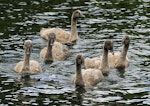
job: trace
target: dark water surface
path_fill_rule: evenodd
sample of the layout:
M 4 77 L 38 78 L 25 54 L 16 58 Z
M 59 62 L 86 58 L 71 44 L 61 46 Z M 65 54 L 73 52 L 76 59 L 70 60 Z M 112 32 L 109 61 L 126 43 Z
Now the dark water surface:
M 133 106 L 142 105 L 150 105 L 150 0 L 81 0 L 83 1 L 75 0 L 4 0 L 0 0 L 0 106 L 9 106 L 36 105 L 84 105 L 88 106 L 95 105 L 124 106 L 129 105 Z M 99 56 L 102 52 L 102 46 L 105 39 L 113 39 L 114 43 L 114 51 L 121 51 L 121 39 L 124 34 L 130 35 L 131 41 L 129 50 L 127 54 L 130 60 L 130 65 L 127 69 L 119 71 L 115 69 L 111 69 L 109 75 L 100 83 L 96 86 L 83 89 L 76 89 L 71 81 L 71 77 L 75 70 L 75 57 L 77 53 L 82 52 L 85 57 L 90 57 Z M 79 20 L 78 23 L 78 30 L 80 38 L 72 47 L 70 51 L 71 55 L 66 61 L 56 62 L 49 64 L 44 64 L 42 60 L 39 57 L 40 50 L 47 44 L 39 35 L 39 32 L 42 27 L 53 27 L 57 26 L 70 31 L 70 19 L 72 12 L 76 9 L 80 9 L 86 17 Z M 13 71 L 13 68 L 17 62 L 23 60 L 24 49 L 23 48 L 23 41 L 30 38 L 33 42 L 33 50 L 30 58 L 39 61 L 43 69 L 43 73 L 38 75 L 33 75 L 27 79 L 22 78 Z

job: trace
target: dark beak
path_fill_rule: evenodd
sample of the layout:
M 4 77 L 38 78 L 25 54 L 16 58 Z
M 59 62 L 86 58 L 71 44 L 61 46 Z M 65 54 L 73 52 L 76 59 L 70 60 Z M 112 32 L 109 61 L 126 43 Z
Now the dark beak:
M 110 51 L 114 56 L 114 52 L 113 49 L 111 50 Z
M 51 39 L 50 44 L 52 46 L 54 42 L 54 39 Z
M 125 41 L 123 40 L 121 45 L 122 47 L 125 43 Z
M 85 18 L 84 17 L 86 16 L 82 14 L 81 13 L 81 17 Z
M 27 48 L 25 52 L 28 56 L 30 53 L 30 48 Z

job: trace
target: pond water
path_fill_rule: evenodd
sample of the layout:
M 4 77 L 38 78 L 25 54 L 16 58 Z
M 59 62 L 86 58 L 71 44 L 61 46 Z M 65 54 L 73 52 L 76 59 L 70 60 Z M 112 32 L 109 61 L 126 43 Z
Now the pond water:
M 150 0 L 106 0 L 64 0 L 32 0 L 28 1 L 22 0 L 0 0 L 0 5 L 1 9 L 0 14 L 0 106 L 17 105 L 17 106 L 28 105 L 84 105 L 88 106 L 95 105 L 124 106 L 129 105 L 133 106 L 142 105 L 150 105 L 150 12 Z M 121 51 L 121 37 L 126 34 L 129 35 L 131 39 L 131 43 L 127 55 L 130 60 L 130 66 L 124 70 L 111 69 L 109 74 L 102 82 L 95 86 L 82 89 L 76 89 L 72 83 L 71 77 L 75 72 L 75 56 L 82 51 L 85 57 L 92 57 L 99 56 L 102 52 L 103 42 L 107 39 L 113 39 L 114 43 L 114 51 Z M 51 64 L 45 64 L 39 57 L 40 50 L 48 43 L 40 37 L 39 32 L 42 27 L 60 27 L 70 31 L 70 19 L 72 12 L 77 9 L 80 9 L 86 17 L 78 20 L 78 32 L 80 39 L 76 41 L 70 50 L 70 57 L 64 61 L 54 62 Z M 23 43 L 27 38 L 33 41 L 33 48 L 31 58 L 40 62 L 40 63 L 44 72 L 38 75 L 33 75 L 25 79 L 15 73 L 13 69 L 17 62 L 23 60 L 24 49 L 23 48 Z

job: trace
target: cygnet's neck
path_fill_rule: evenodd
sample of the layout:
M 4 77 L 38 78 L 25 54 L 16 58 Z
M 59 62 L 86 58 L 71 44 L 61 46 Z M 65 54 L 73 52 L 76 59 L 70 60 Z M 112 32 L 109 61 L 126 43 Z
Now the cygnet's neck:
M 76 83 L 75 81 L 76 86 L 85 86 L 84 83 L 81 70 L 81 64 L 76 64 Z
M 45 58 L 49 60 L 51 59 L 52 61 L 52 45 L 50 43 L 52 42 L 48 41 L 48 44 L 46 53 Z
M 77 39 L 78 38 L 77 27 L 77 18 L 74 18 L 72 14 L 71 21 L 71 35 L 69 39 L 69 41 L 73 41 Z
M 124 60 L 126 59 L 127 52 L 129 47 L 129 45 L 123 45 L 123 46 L 120 57 L 121 58 Z
M 81 73 L 81 64 L 76 64 L 76 73 L 82 76 Z
M 23 68 L 22 68 L 25 73 L 25 71 L 28 72 L 30 71 L 30 64 L 29 66 L 30 62 L 29 64 L 30 54 L 26 54 L 25 53 L 24 58 Z
M 101 64 L 100 68 L 105 74 L 105 71 L 108 71 L 109 67 L 108 62 L 108 50 L 103 48 L 103 51 Z M 107 69 L 108 70 L 106 70 L 106 69 Z

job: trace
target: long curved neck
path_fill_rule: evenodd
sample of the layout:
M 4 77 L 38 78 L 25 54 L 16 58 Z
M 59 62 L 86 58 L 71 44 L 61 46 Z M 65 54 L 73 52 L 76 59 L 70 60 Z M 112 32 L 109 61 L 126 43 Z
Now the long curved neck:
M 46 53 L 45 58 L 48 59 L 52 59 L 52 45 L 50 44 L 51 42 L 49 40 Z
M 120 56 L 122 57 L 119 57 L 125 60 L 129 46 L 130 45 L 123 45 L 122 52 L 121 50 L 121 55 Z
M 109 68 L 108 61 L 108 50 L 107 49 L 103 49 L 103 53 L 102 57 L 101 66 L 100 68 L 103 70 L 104 69 Z
M 76 64 L 76 73 L 80 76 L 82 77 L 81 72 L 81 64 Z
M 26 70 L 26 72 L 30 71 L 30 65 L 29 61 L 30 57 L 30 54 L 27 55 L 26 53 L 24 56 L 24 59 L 23 68 L 22 68 L 25 73 Z
M 73 17 L 73 16 L 72 14 L 71 21 L 71 35 L 69 39 L 71 41 L 73 41 L 77 39 L 78 38 L 77 27 L 77 19 Z
M 84 86 L 84 83 L 81 70 L 81 64 L 76 64 L 76 83 L 75 81 L 76 86 Z

